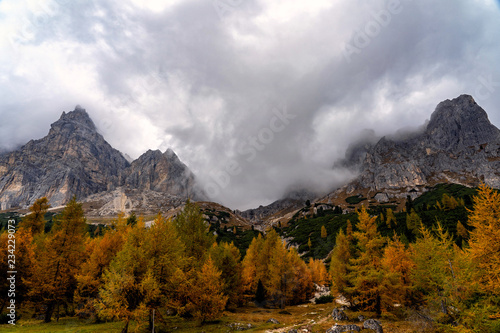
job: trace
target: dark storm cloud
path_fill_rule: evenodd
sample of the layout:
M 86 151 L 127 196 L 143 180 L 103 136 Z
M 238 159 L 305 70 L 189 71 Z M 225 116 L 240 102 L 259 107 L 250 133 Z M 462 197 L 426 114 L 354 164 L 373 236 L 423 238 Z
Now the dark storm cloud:
M 0 44 L 4 52 L 0 59 L 0 111 L 2 115 L 1 148 L 9 149 L 32 138 L 43 136 L 62 111 L 81 103 L 88 110 L 104 136 L 112 145 L 136 158 L 147 149 L 172 147 L 180 157 L 197 175 L 215 199 L 233 208 L 246 208 L 277 199 L 291 186 L 307 186 L 325 191 L 346 182 L 353 175 L 346 170 L 332 169 L 334 162 L 343 156 L 349 144 L 373 128 L 378 136 L 393 133 L 399 128 L 421 126 L 441 100 L 467 93 L 474 95 L 496 125 L 500 124 L 499 16 L 500 10 L 494 1 L 409 1 L 287 1 L 201 1 L 46 1 L 49 10 L 5 0 L 0 3 L 0 24 L 9 31 Z M 38 21 L 19 32 L 19 24 L 25 17 Z

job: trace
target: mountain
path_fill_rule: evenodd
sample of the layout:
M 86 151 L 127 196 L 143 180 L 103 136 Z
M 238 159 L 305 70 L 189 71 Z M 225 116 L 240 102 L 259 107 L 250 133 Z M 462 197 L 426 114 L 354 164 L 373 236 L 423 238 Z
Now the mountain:
M 426 187 L 441 183 L 455 183 L 470 186 L 476 186 L 482 182 L 494 187 L 500 187 L 500 130 L 489 121 L 487 114 L 470 95 L 462 95 L 457 98 L 439 103 L 428 122 L 420 132 L 409 133 L 404 136 L 383 137 L 374 145 L 363 142 L 360 147 L 353 147 L 342 164 L 354 166 L 360 170 L 360 175 L 352 182 L 331 194 L 326 198 L 345 197 L 353 194 L 383 202 L 396 198 L 404 198 L 408 195 L 415 197 L 424 192 Z
M 203 197 L 203 193 L 197 189 L 194 175 L 179 159 L 171 149 L 164 153 L 149 151 L 131 163 L 117 150 L 111 147 L 97 130 L 92 120 L 84 109 L 77 106 L 73 112 L 63 112 L 59 120 L 52 124 L 48 135 L 39 140 L 32 140 L 18 150 L 0 155 L 0 209 L 26 208 L 39 198 L 44 196 L 48 197 L 52 206 L 64 205 L 74 195 L 80 200 L 97 194 L 102 205 L 106 205 L 103 198 L 111 198 L 114 203 L 117 198 L 112 193 L 132 192 L 136 196 L 142 197 L 141 190 L 149 191 L 150 196 L 173 199 L 178 204 L 189 196 L 196 199 Z
M 94 193 L 111 189 L 119 182 L 121 171 L 130 165 L 119 151 L 112 148 L 97 131 L 95 126 L 85 110 L 77 106 L 74 111 L 67 113 L 63 112 L 59 120 L 52 124 L 47 136 L 39 140 L 32 140 L 18 150 L 0 155 L 0 209 L 30 206 L 38 197 L 47 196 L 53 206 L 62 205 L 74 195 L 80 198 Z
M 123 184 L 132 188 L 142 190 L 152 190 L 158 192 L 168 192 L 173 195 L 181 196 L 186 198 L 190 195 L 189 191 L 195 186 L 195 178 L 191 171 L 183 164 L 172 150 L 169 149 L 164 153 L 158 150 L 155 151 L 149 150 L 136 160 L 132 162 L 130 167 L 125 171 L 124 176 Z
M 250 221 L 255 225 L 259 225 L 265 222 L 272 222 L 279 221 L 286 217 L 300 208 L 304 207 L 306 201 L 314 199 L 318 195 L 307 190 L 299 188 L 299 189 L 288 190 L 282 199 L 277 200 L 268 205 L 264 206 L 262 205 L 257 208 L 243 211 L 235 211 L 238 215 Z

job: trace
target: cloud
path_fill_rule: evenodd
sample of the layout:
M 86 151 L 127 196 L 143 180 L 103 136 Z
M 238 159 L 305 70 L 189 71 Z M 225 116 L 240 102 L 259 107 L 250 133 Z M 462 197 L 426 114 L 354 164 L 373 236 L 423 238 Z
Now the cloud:
M 333 170 L 332 165 L 366 129 L 373 129 L 379 135 L 394 133 L 398 128 L 422 125 L 440 101 L 466 93 L 472 94 L 488 113 L 495 124 L 500 125 L 500 80 L 499 55 L 500 9 L 495 1 L 363 0 L 316 1 L 312 2 L 268 0 L 75 1 L 59 0 L 30 1 L 2 0 L 0 4 L 0 89 L 0 149 L 9 150 L 34 138 L 42 137 L 63 110 L 72 110 L 77 103 L 85 107 L 104 136 L 113 146 L 135 158 L 148 149 L 171 147 L 209 189 L 219 182 L 215 199 L 233 208 L 247 208 L 279 198 L 291 185 L 302 184 L 327 190 L 347 181 L 353 175 L 344 170 Z M 278 131 L 270 125 L 278 109 L 294 116 Z M 228 179 L 219 178 L 228 173 Z

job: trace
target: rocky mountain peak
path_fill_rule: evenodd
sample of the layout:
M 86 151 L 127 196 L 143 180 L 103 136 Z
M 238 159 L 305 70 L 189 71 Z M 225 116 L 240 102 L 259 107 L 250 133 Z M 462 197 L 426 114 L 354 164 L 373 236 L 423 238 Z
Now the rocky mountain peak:
M 461 150 L 468 147 L 498 141 L 500 138 L 500 131 L 489 121 L 487 113 L 476 103 L 472 96 L 468 95 L 463 95 L 451 100 L 446 100 L 438 104 L 427 126 L 426 132 L 427 136 L 434 145 L 435 148 L 448 150 L 452 151 Z
M 359 177 L 347 185 L 346 193 L 350 195 L 356 190 L 363 189 L 374 193 L 385 192 L 389 197 L 398 196 L 415 195 L 426 186 L 446 182 L 450 182 L 473 186 L 483 182 L 494 187 L 500 187 L 500 130 L 489 121 L 487 113 L 468 95 L 462 95 L 454 99 L 444 101 L 438 104 L 424 130 L 395 138 L 385 137 L 381 139 L 372 147 L 368 146 L 362 163 L 359 167 L 360 173 Z M 359 161 L 359 158 L 351 160 Z
M 81 106 L 77 105 L 74 110 L 67 113 L 63 111 L 61 116 L 58 121 L 57 121 L 51 125 L 51 132 L 54 133 L 78 130 L 83 131 L 97 132 L 96 126 L 86 111 Z
M 141 191 L 149 191 L 152 197 L 162 197 L 174 202 L 190 197 L 194 199 L 202 197 L 202 191 L 195 188 L 195 178 L 186 165 L 180 161 L 176 154 L 170 149 L 163 153 L 159 150 L 149 150 L 131 164 L 99 134 L 94 123 L 85 109 L 77 105 L 73 111 L 63 112 L 60 118 L 52 124 L 48 135 L 38 140 L 32 140 L 18 150 L 0 156 L 0 210 L 9 209 L 13 207 L 26 207 L 42 196 L 47 196 L 53 206 L 64 205 L 74 194 L 79 199 L 101 193 L 110 193 L 121 187 L 125 191 L 133 191 L 141 198 Z

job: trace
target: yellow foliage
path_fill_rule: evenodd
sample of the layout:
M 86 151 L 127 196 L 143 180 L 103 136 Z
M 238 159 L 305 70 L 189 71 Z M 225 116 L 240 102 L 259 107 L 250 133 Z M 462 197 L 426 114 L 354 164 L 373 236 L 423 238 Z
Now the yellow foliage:
M 477 278 L 483 291 L 496 294 L 500 294 L 500 200 L 500 194 L 491 188 L 483 184 L 479 188 L 478 195 L 474 197 L 474 205 L 469 217 L 469 223 L 474 229 L 470 233 L 470 240 L 469 242 L 471 259 L 477 264 Z
M 324 264 L 322 260 L 316 259 L 311 259 L 308 264 L 309 270 L 311 272 L 312 282 L 318 285 L 323 285 L 327 284 L 330 278 L 329 277 L 328 273 Z
M 34 204 L 29 207 L 30 213 L 24 217 L 21 223 L 21 227 L 29 229 L 33 235 L 43 233 L 45 225 L 45 221 L 44 216 L 45 214 L 51 206 L 48 202 L 48 200 L 45 196 L 41 198 L 36 200 Z
M 323 225 L 322 224 L 321 231 L 321 238 L 325 239 L 326 237 L 327 239 L 327 231 L 325 226 Z
M 191 302 L 190 307 L 191 312 L 195 318 L 199 319 L 202 323 L 206 321 L 212 321 L 220 318 L 226 305 L 228 297 L 223 294 L 223 282 L 221 278 L 221 272 L 217 269 L 210 256 L 203 265 L 197 275 L 197 278 L 190 288 L 189 297 Z

